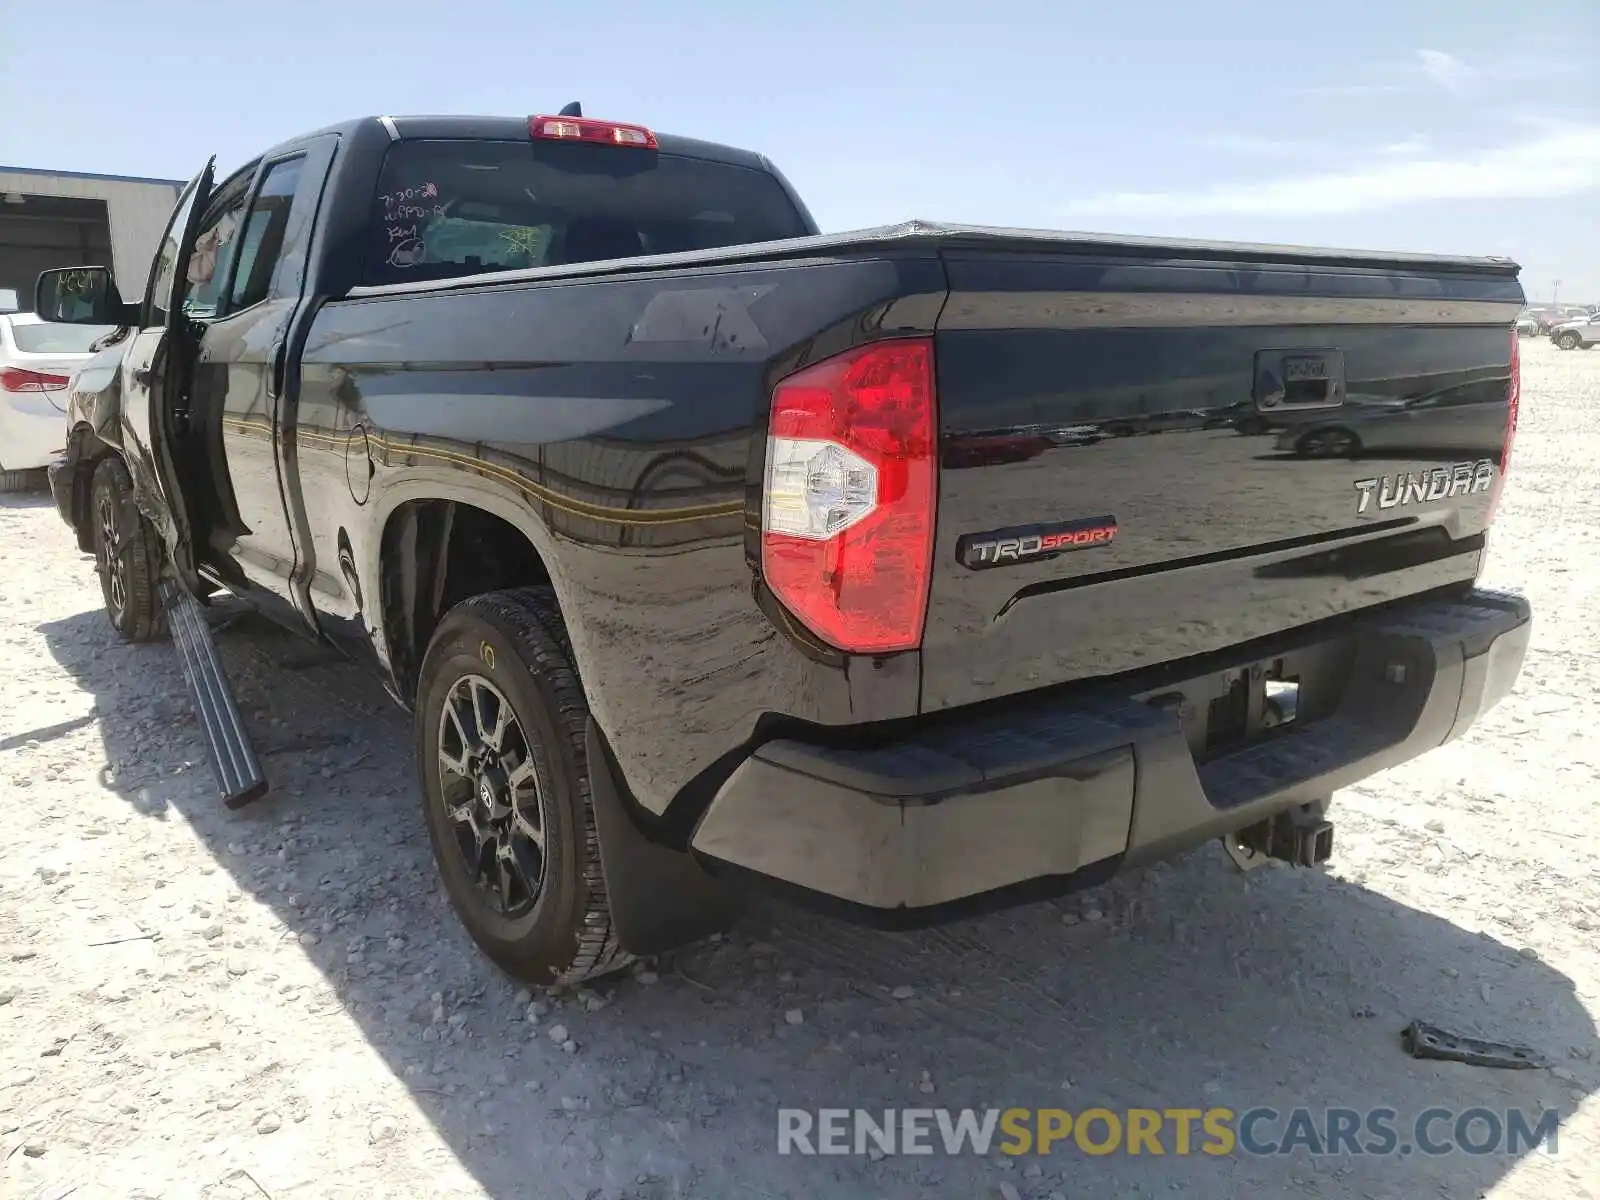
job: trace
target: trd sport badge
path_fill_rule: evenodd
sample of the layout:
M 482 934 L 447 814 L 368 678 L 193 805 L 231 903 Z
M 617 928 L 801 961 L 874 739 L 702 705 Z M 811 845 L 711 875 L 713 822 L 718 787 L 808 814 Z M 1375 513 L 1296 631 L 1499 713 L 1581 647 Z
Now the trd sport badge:
M 1113 542 L 1118 527 L 1114 516 L 1103 516 L 1062 523 L 1033 524 L 962 536 L 958 541 L 956 551 L 958 561 L 968 569 L 979 570 L 1045 559 L 1062 553 L 1109 545 Z

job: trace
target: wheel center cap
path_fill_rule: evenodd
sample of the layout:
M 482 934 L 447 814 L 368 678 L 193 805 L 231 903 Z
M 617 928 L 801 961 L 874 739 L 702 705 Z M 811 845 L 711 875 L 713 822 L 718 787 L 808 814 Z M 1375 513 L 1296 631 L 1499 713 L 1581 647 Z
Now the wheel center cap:
M 479 798 L 485 809 L 492 809 L 494 805 L 494 797 L 493 788 L 487 780 L 480 781 L 478 792 Z

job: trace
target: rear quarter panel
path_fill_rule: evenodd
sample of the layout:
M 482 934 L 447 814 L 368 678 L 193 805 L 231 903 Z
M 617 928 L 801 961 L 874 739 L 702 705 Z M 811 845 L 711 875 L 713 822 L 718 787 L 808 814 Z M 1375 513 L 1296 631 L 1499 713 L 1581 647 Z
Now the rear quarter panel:
M 637 800 L 656 812 L 773 712 L 834 724 L 915 712 L 915 663 L 857 664 L 845 656 L 810 656 L 778 632 L 758 602 L 749 543 L 763 471 L 767 409 L 775 377 L 873 335 L 931 331 L 943 280 L 935 257 L 895 260 L 794 262 L 783 266 L 519 284 L 329 303 L 318 313 L 306 343 L 293 433 L 311 538 L 312 595 L 325 631 L 370 637 L 381 660 L 390 662 L 379 602 L 382 532 L 400 505 L 411 499 L 451 499 L 491 511 L 521 529 L 542 556 L 558 594 L 589 703 Z

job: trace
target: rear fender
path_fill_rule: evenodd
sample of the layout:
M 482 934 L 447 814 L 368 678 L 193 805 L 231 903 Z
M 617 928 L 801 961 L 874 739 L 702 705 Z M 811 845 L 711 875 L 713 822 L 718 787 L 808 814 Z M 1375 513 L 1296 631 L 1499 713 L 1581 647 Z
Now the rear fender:
M 430 468 L 413 470 L 404 468 L 385 477 L 381 470 L 374 482 L 372 521 L 361 538 L 350 538 L 357 578 L 353 581 L 377 659 L 398 695 L 406 695 L 405 683 L 399 678 L 389 630 L 385 626 L 382 597 L 384 535 L 397 511 L 411 501 L 446 501 L 481 509 L 507 522 L 527 540 L 545 567 L 568 627 L 581 680 L 587 678 L 581 615 L 567 602 L 570 591 L 556 540 L 527 499 L 513 488 L 468 472 L 465 468 L 441 473 Z M 442 545 L 419 547 L 417 560 L 400 568 L 419 576 L 438 565 L 436 555 L 444 549 Z

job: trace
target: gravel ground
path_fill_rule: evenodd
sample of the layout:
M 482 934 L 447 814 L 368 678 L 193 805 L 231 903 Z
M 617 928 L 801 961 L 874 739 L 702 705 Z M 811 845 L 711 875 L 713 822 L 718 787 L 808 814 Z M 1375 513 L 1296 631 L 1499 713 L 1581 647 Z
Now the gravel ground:
M 1600 685 L 1600 356 L 1526 343 L 1523 427 L 1485 581 L 1530 592 L 1538 616 L 1520 687 L 1463 740 L 1339 795 L 1336 860 L 1329 871 L 1234 873 L 1214 846 L 1076 897 L 924 933 L 874 934 L 763 902 L 735 932 L 629 979 L 561 1000 L 520 994 L 474 953 L 437 888 L 418 812 L 406 721 L 363 676 L 247 619 L 220 638 L 276 790 L 240 815 L 217 803 L 170 647 L 120 645 L 103 618 L 92 570 L 42 497 L 0 502 L 0 797 L 9 831 L 0 849 L 0 1193 L 43 1200 L 100 1197 L 917 1197 L 1575 1197 L 1600 1195 L 1600 847 L 1592 818 L 1600 750 L 1592 731 Z M 1162 1107 L 1557 1107 L 1564 1116 L 1558 1152 L 1506 1157 L 1294 1157 L 796 1158 L 774 1153 L 780 1105 Z M 1405 1058 L 1395 1035 L 1413 1016 L 1533 1044 L 1551 1068 L 1509 1073 Z

